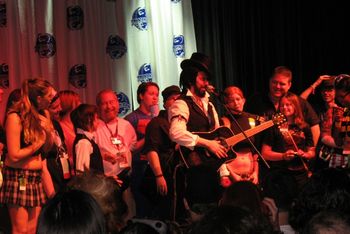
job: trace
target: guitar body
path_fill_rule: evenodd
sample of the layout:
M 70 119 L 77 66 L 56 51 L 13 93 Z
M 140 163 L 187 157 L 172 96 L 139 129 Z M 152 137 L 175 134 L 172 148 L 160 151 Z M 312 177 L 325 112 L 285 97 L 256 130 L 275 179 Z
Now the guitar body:
M 233 159 L 237 156 L 236 155 L 225 142 L 225 139 L 232 137 L 234 134 L 230 128 L 223 126 L 209 132 L 195 132 L 193 133 L 199 136 L 208 140 L 219 140 L 226 147 L 228 151 L 227 150 L 228 157 L 223 159 L 218 158 L 212 153 L 202 147 L 194 147 L 194 149 L 190 149 L 180 145 L 180 149 L 183 155 L 189 166 L 197 166 L 204 163 L 206 164 L 210 164 L 218 168 L 221 164 L 228 160 Z

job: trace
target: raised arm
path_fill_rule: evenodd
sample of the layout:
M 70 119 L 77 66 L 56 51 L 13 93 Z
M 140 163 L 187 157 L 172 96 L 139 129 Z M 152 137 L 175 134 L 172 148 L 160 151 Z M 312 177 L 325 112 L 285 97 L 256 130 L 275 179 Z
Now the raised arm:
M 322 82 L 324 80 L 330 79 L 331 76 L 327 75 L 321 75 L 313 84 L 303 91 L 300 95 L 300 97 L 306 100 L 306 98 L 307 100 L 309 96 L 312 92 L 313 94 L 315 90 Z

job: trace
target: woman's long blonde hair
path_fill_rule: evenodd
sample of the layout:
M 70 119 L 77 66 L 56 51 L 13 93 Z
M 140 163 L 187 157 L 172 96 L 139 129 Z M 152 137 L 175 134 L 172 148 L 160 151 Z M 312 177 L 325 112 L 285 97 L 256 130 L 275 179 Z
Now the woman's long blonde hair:
M 39 112 L 37 100 L 37 97 L 40 96 L 42 97 L 48 94 L 49 91 L 52 86 L 48 81 L 40 78 L 35 78 L 31 79 L 28 79 L 23 82 L 21 90 L 21 100 L 17 103 L 11 108 L 10 108 L 9 112 L 15 112 L 19 114 L 21 120 L 24 136 L 24 142 L 28 144 L 29 143 L 34 142 L 39 139 L 45 129 L 41 125 L 41 121 L 39 117 Z

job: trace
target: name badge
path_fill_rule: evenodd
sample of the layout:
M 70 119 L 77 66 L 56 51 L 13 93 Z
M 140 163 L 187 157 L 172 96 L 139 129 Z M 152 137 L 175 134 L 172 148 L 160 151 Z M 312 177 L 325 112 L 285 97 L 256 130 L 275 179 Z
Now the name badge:
M 117 145 L 121 144 L 121 140 L 116 137 L 111 137 L 110 140 L 111 138 L 111 142 L 113 145 Z
M 60 160 L 62 168 L 63 178 L 65 179 L 69 179 L 71 177 L 70 172 L 70 170 L 68 158 L 62 157 L 61 156 Z
M 27 180 L 24 176 L 21 176 L 19 179 L 19 189 L 20 191 L 24 191 L 26 190 Z

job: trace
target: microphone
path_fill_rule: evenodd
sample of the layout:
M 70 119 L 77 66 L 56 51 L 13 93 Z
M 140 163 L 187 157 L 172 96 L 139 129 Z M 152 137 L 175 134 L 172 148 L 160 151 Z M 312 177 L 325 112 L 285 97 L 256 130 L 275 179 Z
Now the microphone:
M 221 95 L 219 94 L 221 93 L 217 92 L 216 88 L 212 85 L 207 85 L 206 88 L 206 90 L 208 93 L 218 97 Z

